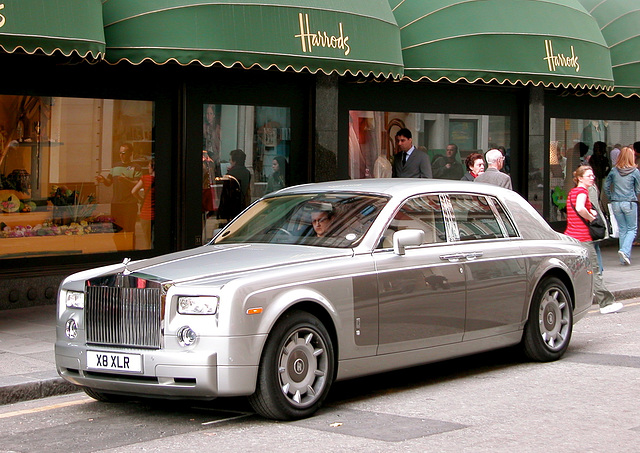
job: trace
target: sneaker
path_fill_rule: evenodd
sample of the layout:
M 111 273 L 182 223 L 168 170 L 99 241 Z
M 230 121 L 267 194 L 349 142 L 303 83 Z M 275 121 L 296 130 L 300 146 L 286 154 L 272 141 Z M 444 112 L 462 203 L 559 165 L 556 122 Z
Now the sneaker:
M 605 314 L 614 313 L 620 311 L 624 306 L 621 302 L 616 302 L 611 304 L 604 307 L 600 308 L 600 312 L 601 314 Z
M 628 256 L 622 251 L 618 251 L 619 256 L 622 263 L 622 264 L 626 265 L 630 265 L 631 263 L 631 262 Z

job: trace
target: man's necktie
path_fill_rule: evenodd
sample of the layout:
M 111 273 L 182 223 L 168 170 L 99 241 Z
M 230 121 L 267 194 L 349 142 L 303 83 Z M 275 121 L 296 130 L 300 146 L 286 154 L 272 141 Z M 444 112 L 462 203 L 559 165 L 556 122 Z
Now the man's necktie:
M 403 167 L 406 163 L 407 157 L 407 152 L 403 152 L 402 161 Z

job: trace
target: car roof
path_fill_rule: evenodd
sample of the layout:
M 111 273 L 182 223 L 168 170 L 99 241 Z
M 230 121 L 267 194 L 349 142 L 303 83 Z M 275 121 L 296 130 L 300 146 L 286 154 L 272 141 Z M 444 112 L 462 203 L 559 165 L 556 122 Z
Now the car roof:
M 373 178 L 369 179 L 340 180 L 327 182 L 306 184 L 290 187 L 277 192 L 278 195 L 291 194 L 333 192 L 362 193 L 380 194 L 403 198 L 415 193 L 434 192 L 470 192 L 511 198 L 508 194 L 516 194 L 512 191 L 493 185 L 466 181 L 408 178 Z

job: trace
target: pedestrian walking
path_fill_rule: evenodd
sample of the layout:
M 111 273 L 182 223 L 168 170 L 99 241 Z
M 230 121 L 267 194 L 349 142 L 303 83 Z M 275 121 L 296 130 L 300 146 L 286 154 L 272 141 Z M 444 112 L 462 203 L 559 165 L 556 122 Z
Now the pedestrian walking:
M 564 233 L 578 240 L 587 247 L 593 270 L 594 291 L 595 301 L 599 305 L 601 314 L 614 313 L 623 308 L 623 304 L 615 301 L 615 297 L 605 286 L 601 275 L 599 271 L 597 254 L 586 222 L 591 222 L 596 218 L 597 212 L 593 207 L 589 199 L 589 187 L 594 184 L 595 176 L 591 167 L 587 165 L 581 165 L 573 173 L 575 187 L 568 193 L 567 214 L 567 227 Z
M 610 201 L 612 210 L 619 227 L 619 257 L 622 265 L 630 265 L 632 246 L 636 236 L 638 217 L 638 196 L 640 192 L 640 173 L 635 162 L 634 151 L 629 147 L 623 147 L 617 160 L 616 164 L 607 176 L 604 183 L 604 189 L 607 196 Z

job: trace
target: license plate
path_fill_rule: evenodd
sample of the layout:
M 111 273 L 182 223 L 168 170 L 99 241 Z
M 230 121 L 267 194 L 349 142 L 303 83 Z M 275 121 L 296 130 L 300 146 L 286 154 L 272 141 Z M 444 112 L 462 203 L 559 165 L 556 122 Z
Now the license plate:
M 125 354 L 108 352 L 88 351 L 87 354 L 87 367 L 91 369 L 110 370 L 114 371 L 135 372 L 139 373 L 142 372 L 142 356 L 138 354 Z

